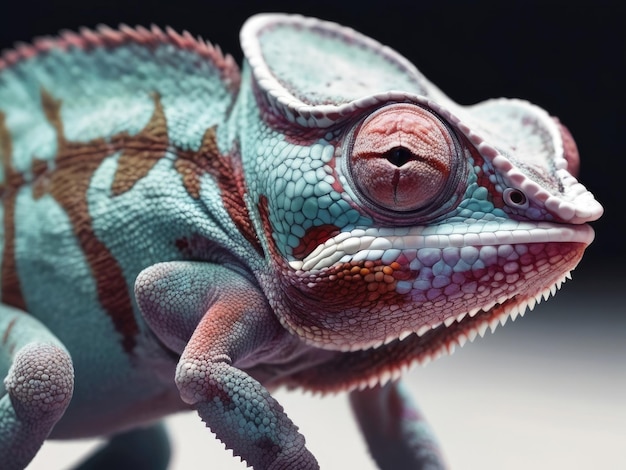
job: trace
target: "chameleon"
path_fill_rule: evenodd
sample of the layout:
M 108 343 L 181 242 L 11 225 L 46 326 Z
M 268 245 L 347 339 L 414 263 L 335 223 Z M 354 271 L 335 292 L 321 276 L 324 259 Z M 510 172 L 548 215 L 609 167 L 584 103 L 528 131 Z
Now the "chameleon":
M 46 440 L 107 435 L 108 443 L 78 468 L 167 468 L 170 450 L 161 419 L 171 413 L 193 409 L 228 450 L 255 469 L 318 469 L 318 464 L 297 427 L 270 393 L 278 387 L 349 393 L 349 402 L 375 464 L 384 469 L 446 468 L 446 460 L 427 421 L 402 384 L 402 374 L 412 366 L 436 359 L 553 295 L 578 264 L 595 234 L 589 223 L 601 217 L 603 208 L 578 180 L 579 156 L 573 137 L 559 120 L 526 100 L 498 98 L 471 105 L 457 105 L 400 54 L 355 30 L 326 21 L 289 14 L 258 14 L 246 21 L 240 33 L 243 66 L 208 41 L 166 28 L 97 27 L 40 38 L 0 55 L 0 173 L 1 189 L 0 298 L 0 374 L 4 377 L 0 402 L 0 461 L 6 470 L 25 468 Z

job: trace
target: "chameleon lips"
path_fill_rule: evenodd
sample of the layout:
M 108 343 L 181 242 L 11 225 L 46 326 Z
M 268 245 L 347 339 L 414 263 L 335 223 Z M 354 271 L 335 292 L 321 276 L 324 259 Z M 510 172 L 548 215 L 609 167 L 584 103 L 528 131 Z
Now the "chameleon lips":
M 490 246 L 558 242 L 567 242 L 589 244 L 594 240 L 594 230 L 588 225 L 562 225 L 545 222 L 528 222 L 508 220 L 504 222 L 489 222 L 473 224 L 461 224 L 411 228 L 388 228 L 356 229 L 349 232 L 342 232 L 319 246 L 301 261 L 292 261 L 288 264 L 293 270 L 308 272 L 331 267 L 337 263 L 352 261 L 368 260 L 372 261 L 377 260 L 392 262 L 402 253 L 429 248 L 440 249 L 451 247 L 466 248 L 472 252 L 482 246 Z
M 466 225 L 463 234 L 456 226 L 454 234 L 433 234 L 434 228 L 380 229 L 356 230 L 330 238 L 302 261 L 292 263 L 292 278 L 304 295 L 297 302 L 305 307 L 292 314 L 284 312 L 283 325 L 308 343 L 325 349 L 356 351 L 377 347 L 405 339 L 429 356 L 436 345 L 460 344 L 503 318 L 513 315 L 536 303 L 536 299 L 557 288 L 580 260 L 585 249 L 594 237 L 593 229 L 587 225 L 571 226 L 547 223 L 531 224 L 527 222 L 506 221 L 499 224 L 500 230 L 486 231 L 484 225 L 478 234 L 476 225 Z M 317 302 L 322 302 L 325 314 L 323 323 L 317 321 L 321 312 L 312 307 Z M 288 295 L 294 295 L 294 290 L 287 288 Z

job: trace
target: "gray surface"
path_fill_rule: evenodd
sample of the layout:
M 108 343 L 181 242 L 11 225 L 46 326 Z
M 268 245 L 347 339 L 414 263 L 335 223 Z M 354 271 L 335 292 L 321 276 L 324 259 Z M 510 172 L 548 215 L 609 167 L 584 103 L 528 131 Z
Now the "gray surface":
M 538 306 L 533 312 L 460 349 L 453 355 L 412 371 L 407 376 L 408 383 L 442 441 L 452 469 L 595 469 L 626 469 L 626 456 L 623 445 L 626 434 L 626 338 L 625 277 L 598 278 L 589 269 L 566 284 L 556 298 Z M 321 398 L 299 393 L 281 391 L 276 395 L 307 438 L 308 445 L 319 459 L 323 470 L 374 469 L 350 415 L 344 395 Z M 217 442 L 194 414 L 182 414 L 168 419 L 176 445 L 173 470 L 200 468 L 227 470 L 246 468 Z M 28 470 L 65 469 L 98 442 L 90 441 L 75 443 L 47 443 Z

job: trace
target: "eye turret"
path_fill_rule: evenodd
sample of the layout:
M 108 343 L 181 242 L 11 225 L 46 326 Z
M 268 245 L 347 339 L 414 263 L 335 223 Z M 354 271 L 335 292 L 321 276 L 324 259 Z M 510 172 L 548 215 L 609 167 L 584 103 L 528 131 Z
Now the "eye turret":
M 366 118 L 354 129 L 346 161 L 348 174 L 354 191 L 372 210 L 384 214 L 398 213 L 408 215 L 418 213 L 435 212 L 446 202 L 457 185 L 461 156 L 458 141 L 444 122 L 426 109 L 410 104 L 395 104 L 381 108 Z

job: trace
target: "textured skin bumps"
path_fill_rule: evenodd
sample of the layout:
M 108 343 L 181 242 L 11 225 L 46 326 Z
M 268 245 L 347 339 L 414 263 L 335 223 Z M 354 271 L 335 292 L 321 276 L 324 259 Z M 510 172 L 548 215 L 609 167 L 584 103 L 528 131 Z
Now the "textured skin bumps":
M 5 381 L 5 387 L 10 396 L 14 399 L 14 405 L 18 414 L 32 415 L 34 419 L 45 420 L 45 415 L 50 415 L 49 420 L 55 422 L 65 409 L 71 397 L 73 388 L 73 378 L 71 362 L 64 351 L 53 345 L 44 345 L 28 344 L 15 357 Z
M 167 29 L 107 28 L 40 39 L 0 56 L 0 166 L 2 231 L 0 283 L 0 355 L 6 390 L 0 401 L 0 461 L 10 470 L 24 468 L 47 437 L 114 436 L 87 464 L 104 468 L 140 465 L 166 469 L 169 454 L 158 419 L 176 411 L 194 409 L 218 439 L 255 469 L 319 469 L 299 430 L 271 393 L 278 386 L 299 387 L 318 392 L 346 391 L 375 462 L 383 469 L 445 468 L 445 461 L 423 416 L 399 383 L 402 371 L 448 352 L 552 295 L 579 262 L 594 233 L 587 223 L 601 216 L 603 209 L 577 179 L 578 153 L 567 128 L 543 110 L 525 101 L 500 99 L 465 107 L 454 103 L 399 54 L 350 29 L 319 20 L 292 15 L 256 15 L 242 27 L 241 40 L 245 58 L 241 71 L 231 58 L 204 41 Z
M 0 326 L 3 330 L 0 353 L 0 369 L 5 375 L 4 380 L 3 395 L 0 399 L 0 453 L 3 457 L 3 465 L 7 468 L 22 468 L 30 461 L 54 426 L 64 413 L 72 398 L 74 387 L 74 371 L 72 361 L 67 351 L 52 334 L 46 330 L 37 320 L 15 309 L 1 305 L 0 310 Z

